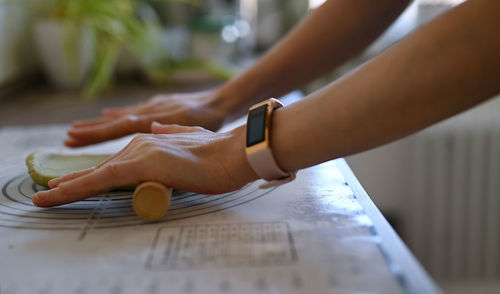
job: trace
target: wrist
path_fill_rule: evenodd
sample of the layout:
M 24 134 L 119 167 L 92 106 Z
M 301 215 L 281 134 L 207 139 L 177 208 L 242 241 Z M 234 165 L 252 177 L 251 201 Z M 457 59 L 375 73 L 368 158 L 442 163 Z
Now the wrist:
M 229 146 L 233 149 L 227 154 L 231 154 L 230 159 L 231 161 L 236 163 L 237 173 L 243 182 L 246 183 L 252 182 L 260 178 L 259 177 L 252 168 L 249 163 L 247 159 L 245 147 L 246 145 L 246 126 L 241 126 L 230 131 L 229 130 L 230 138 Z
M 215 90 L 215 98 L 214 105 L 226 113 L 226 122 L 230 121 L 239 117 L 246 114 L 249 108 L 259 97 L 252 91 L 248 85 L 244 85 L 240 79 L 236 78 L 226 83 Z

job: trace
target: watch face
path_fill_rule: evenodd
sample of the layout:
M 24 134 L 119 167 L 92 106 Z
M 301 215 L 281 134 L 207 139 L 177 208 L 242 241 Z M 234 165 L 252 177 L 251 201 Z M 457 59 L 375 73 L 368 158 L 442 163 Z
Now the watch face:
M 250 111 L 248 115 L 247 124 L 247 131 L 246 146 L 249 147 L 264 141 L 265 139 L 265 127 L 266 115 L 268 106 L 269 105 L 265 104 L 261 106 Z

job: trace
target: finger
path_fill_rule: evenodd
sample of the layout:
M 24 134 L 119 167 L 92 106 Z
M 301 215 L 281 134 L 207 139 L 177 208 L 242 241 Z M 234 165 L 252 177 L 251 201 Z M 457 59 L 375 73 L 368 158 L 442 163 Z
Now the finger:
M 69 137 L 70 138 L 66 138 L 63 142 L 65 146 L 73 148 L 85 146 L 98 143 L 102 141 L 88 140 L 83 140 L 75 138 Z
M 199 132 L 205 129 L 198 127 L 191 127 L 183 126 L 175 124 L 161 124 L 155 121 L 151 125 L 151 132 L 154 134 L 165 134 L 184 133 Z
M 114 188 L 119 186 L 123 186 L 134 183 L 134 178 L 133 174 L 129 168 L 130 163 L 122 162 L 123 163 L 109 164 L 92 172 L 69 181 L 59 184 L 59 186 L 53 189 L 46 191 L 40 191 L 33 195 L 32 200 L 35 205 L 41 207 L 48 207 L 70 203 L 74 202 L 109 191 Z
M 134 107 L 127 110 L 116 112 L 111 112 L 111 114 L 106 113 L 103 113 L 103 116 L 110 118 L 114 118 L 126 115 L 137 115 L 148 114 L 152 114 L 159 109 L 155 109 L 155 105 L 147 104 L 143 104 L 145 105 L 138 105 Z
M 84 127 L 76 129 L 71 129 L 67 132 L 71 139 L 64 143 L 69 146 L 74 146 L 76 145 L 81 146 L 101 142 L 106 140 L 118 138 L 132 133 L 141 132 L 145 133 L 150 131 L 150 125 L 153 118 L 146 116 L 127 116 L 117 120 L 113 120 L 107 123 L 89 127 Z
M 75 128 L 86 127 L 98 125 L 100 124 L 109 122 L 113 118 L 96 118 L 98 119 L 79 120 L 73 121 L 72 123 L 72 127 Z
M 139 114 L 140 110 L 144 108 L 149 103 L 145 102 L 142 102 L 137 104 L 129 106 L 114 108 L 107 108 L 103 109 L 101 113 L 104 117 L 113 118 L 129 114 Z
M 136 106 L 126 106 L 128 107 L 110 108 L 106 108 L 102 110 L 101 114 L 105 117 L 111 117 L 111 118 L 123 115 L 128 113 Z
M 90 168 L 88 169 L 87 169 L 71 173 L 58 178 L 53 179 L 48 182 L 49 187 L 52 188 L 56 188 L 60 183 L 75 179 L 76 178 L 89 173 L 91 172 L 96 168 Z
M 63 142 L 65 146 L 73 148 L 78 147 L 85 146 L 93 143 L 76 139 L 69 137 L 71 138 L 66 138 Z

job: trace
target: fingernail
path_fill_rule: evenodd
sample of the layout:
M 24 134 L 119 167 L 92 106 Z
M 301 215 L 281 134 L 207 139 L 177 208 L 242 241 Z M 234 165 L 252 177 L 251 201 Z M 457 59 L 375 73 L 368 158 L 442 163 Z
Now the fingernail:
M 74 147 L 76 142 L 77 141 L 75 141 L 71 139 L 65 139 L 63 142 L 66 146 L 70 147 Z
M 67 134 L 70 136 L 74 136 L 77 132 L 78 134 L 78 131 L 74 129 L 69 129 L 67 132 Z

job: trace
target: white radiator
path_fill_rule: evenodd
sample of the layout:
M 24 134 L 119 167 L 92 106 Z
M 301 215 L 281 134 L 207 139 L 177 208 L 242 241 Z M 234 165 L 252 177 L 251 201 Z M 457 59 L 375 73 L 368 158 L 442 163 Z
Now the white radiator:
M 414 136 L 413 161 L 412 169 L 413 181 L 411 228 L 409 232 L 409 244 L 419 259 L 435 278 L 442 281 L 479 280 L 500 280 L 500 106 L 497 100 L 423 131 Z

